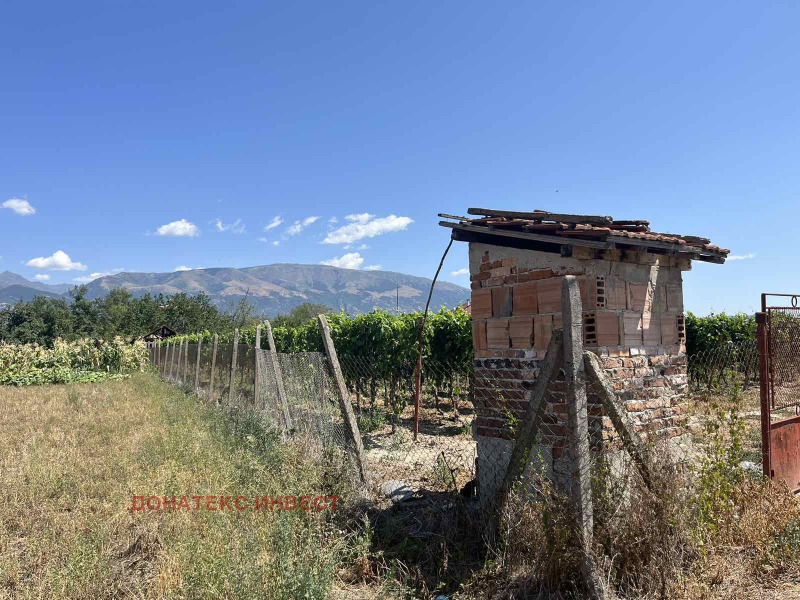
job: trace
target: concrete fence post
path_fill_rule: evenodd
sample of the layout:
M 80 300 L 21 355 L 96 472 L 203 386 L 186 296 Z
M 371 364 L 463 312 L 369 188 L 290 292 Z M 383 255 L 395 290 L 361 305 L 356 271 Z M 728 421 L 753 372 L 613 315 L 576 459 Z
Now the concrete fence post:
M 590 464 L 591 460 L 588 425 L 588 413 L 584 359 L 582 310 L 580 290 L 576 276 L 564 276 L 562 291 L 563 345 L 563 369 L 565 376 L 568 425 L 568 459 L 569 463 L 568 490 L 571 508 L 574 516 L 576 541 L 582 552 L 582 572 L 590 598 L 604 598 L 603 584 L 598 575 L 592 558 L 593 520 L 593 511 Z
M 189 340 L 187 339 L 184 346 L 184 351 L 183 368 L 181 384 L 186 385 L 189 370 L 188 357 Z
M 235 380 L 237 368 L 238 353 L 239 331 L 237 327 L 234 332 L 232 355 L 230 371 L 230 382 L 228 400 L 229 405 L 232 405 L 235 400 Z
M 342 374 L 335 347 L 330 334 L 330 328 L 325 315 L 321 314 L 318 317 L 326 353 L 330 361 L 335 382 L 338 389 L 339 402 L 345 425 L 345 432 L 353 447 L 360 478 L 363 485 L 368 483 L 368 475 L 364 449 L 358 425 L 349 397 L 348 391 Z
M 209 389 L 209 399 L 214 399 L 214 389 L 216 370 L 217 355 L 218 343 L 218 334 L 215 333 L 213 337 L 212 348 L 211 372 L 210 376 Z
M 171 381 L 174 367 L 175 349 L 175 342 L 173 341 L 171 345 L 171 351 L 168 358 L 169 368 L 167 379 Z
M 253 360 L 254 370 L 254 388 L 253 405 L 258 407 L 258 396 L 260 389 L 260 378 L 259 359 L 259 355 L 261 344 L 261 327 L 260 323 L 256 328 L 255 337 L 255 343 Z
M 280 407 L 283 417 L 285 430 L 283 435 L 289 435 L 292 428 L 291 414 L 289 410 L 287 397 L 284 384 L 283 377 L 276 346 L 273 335 L 271 324 L 268 320 L 263 323 L 266 335 L 276 383 Z
M 195 367 L 194 386 L 194 391 L 196 395 L 199 395 L 199 386 L 200 366 L 200 362 L 202 346 L 202 337 L 198 338 L 197 351 L 196 363 Z

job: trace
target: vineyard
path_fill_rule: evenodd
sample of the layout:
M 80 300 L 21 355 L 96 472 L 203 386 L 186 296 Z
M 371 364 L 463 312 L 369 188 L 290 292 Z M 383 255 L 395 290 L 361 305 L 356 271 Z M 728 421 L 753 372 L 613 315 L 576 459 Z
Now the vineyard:
M 0 343 L 0 385 L 11 385 L 20 386 L 64 383 L 89 382 L 122 377 L 131 372 L 144 370 L 147 364 L 147 351 L 145 345 L 140 342 L 132 344 L 118 337 L 109 341 L 85 339 L 69 342 L 59 339 L 55 340 L 52 347 L 48 347 L 35 344 L 14 344 Z

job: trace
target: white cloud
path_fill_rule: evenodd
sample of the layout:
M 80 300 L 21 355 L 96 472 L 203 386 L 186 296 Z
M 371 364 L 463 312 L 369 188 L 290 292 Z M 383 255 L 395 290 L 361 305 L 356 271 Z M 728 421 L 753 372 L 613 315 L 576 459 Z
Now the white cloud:
M 246 228 L 241 219 L 237 219 L 233 222 L 229 224 L 224 224 L 219 218 L 214 222 L 216 231 L 221 232 L 229 232 L 235 234 L 242 234 L 246 232 Z
M 336 257 L 332 259 L 323 261 L 319 264 L 325 265 L 349 269 L 359 269 L 364 261 L 364 258 L 357 252 L 355 253 L 347 253 L 340 257 Z
M 328 223 L 330 224 L 334 224 L 338 223 L 338 218 L 335 216 L 328 218 Z
M 117 268 L 107 272 L 95 272 L 85 276 L 78 277 L 73 279 L 73 281 L 81 283 L 88 283 L 96 279 L 116 274 L 125 270 L 122 268 Z
M 200 232 L 196 225 L 185 219 L 181 219 L 161 226 L 156 231 L 156 235 L 163 236 L 190 237 L 198 236 Z
M 293 236 L 298 234 L 302 232 L 305 228 L 317 221 L 321 217 L 317 216 L 309 216 L 302 220 L 295 221 L 286 231 L 287 235 Z
M 382 266 L 380 264 L 376 264 L 374 265 L 368 265 L 363 268 L 364 270 L 369 271 L 373 271 L 382 270 Z
M 35 214 L 36 210 L 27 200 L 16 198 L 5 200 L 0 206 L 11 210 L 17 214 L 23 216 L 29 216 Z
M 462 276 L 469 275 L 469 269 L 467 268 L 464 268 L 453 271 L 451 273 L 452 276 Z
M 276 247 L 279 246 L 280 242 L 276 240 L 276 241 L 271 242 L 273 243 L 271 244 Z
M 58 270 L 78 270 L 82 271 L 87 270 L 87 266 L 79 262 L 74 262 L 63 250 L 58 250 L 48 257 L 39 257 L 31 259 L 25 265 L 39 269 Z
M 173 272 L 178 272 L 189 271 L 193 270 L 192 267 L 187 266 L 183 265 L 179 265 L 173 269 Z
M 263 231 L 267 232 L 280 226 L 285 220 L 280 216 L 275 216 L 268 224 L 264 226 Z
M 51 278 L 49 274 L 36 274 L 35 276 L 34 274 L 34 279 L 40 281 L 47 281 Z
M 747 253 L 749 254 L 739 255 L 731 255 L 727 257 L 727 260 L 731 261 L 742 260 L 746 260 L 751 259 L 756 257 L 756 253 Z
M 374 237 L 387 233 L 405 230 L 414 221 L 410 218 L 393 215 L 380 218 L 376 218 L 368 213 L 363 213 L 345 216 L 349 223 L 330 232 L 322 242 L 328 244 L 350 244 L 361 239 Z
M 345 220 L 356 223 L 365 223 L 369 221 L 374 218 L 374 215 L 369 213 L 359 213 L 355 214 L 345 215 Z

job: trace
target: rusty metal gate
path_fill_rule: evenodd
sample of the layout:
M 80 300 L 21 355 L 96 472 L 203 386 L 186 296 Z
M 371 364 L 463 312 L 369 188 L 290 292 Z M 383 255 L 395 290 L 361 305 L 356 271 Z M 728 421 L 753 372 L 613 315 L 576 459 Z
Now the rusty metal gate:
M 760 366 L 760 377 L 763 467 L 765 477 L 784 481 L 792 491 L 800 491 L 800 294 L 765 294 L 761 296 L 762 312 L 756 315 Z

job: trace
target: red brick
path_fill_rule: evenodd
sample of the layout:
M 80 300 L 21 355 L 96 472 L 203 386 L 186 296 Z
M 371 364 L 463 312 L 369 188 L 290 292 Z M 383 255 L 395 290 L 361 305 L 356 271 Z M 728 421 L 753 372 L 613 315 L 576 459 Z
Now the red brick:
M 486 328 L 486 321 L 481 319 L 475 320 L 474 318 L 472 322 L 473 348 L 476 350 L 486 350 L 488 346 Z
M 540 313 L 552 313 L 561 311 L 561 292 L 562 278 L 552 278 L 539 281 L 537 285 L 538 309 Z
M 481 283 L 478 281 L 475 281 L 471 282 L 470 286 L 472 290 L 477 290 L 482 288 Z
M 509 332 L 509 319 L 505 318 L 497 318 L 487 320 L 487 343 L 489 348 L 494 349 L 505 349 L 510 347 Z
M 471 276 L 471 281 L 481 281 L 488 280 L 491 276 L 491 274 L 487 271 L 483 271 Z
M 590 285 L 585 276 L 578 276 L 577 280 L 583 308 L 595 308 L 595 303 L 594 298 L 595 294 L 590 292 Z
M 638 313 L 630 313 L 626 312 L 623 316 L 623 327 L 624 331 L 623 340 L 625 346 L 640 346 L 643 342 L 642 319 L 642 315 Z
M 488 251 L 483 254 L 480 261 L 484 262 L 489 262 L 489 256 Z
M 613 310 L 627 309 L 627 299 L 625 282 L 615 277 L 607 277 L 605 281 L 605 286 L 606 308 Z
M 533 325 L 534 322 L 532 317 L 515 317 L 510 320 L 509 333 L 511 340 L 511 346 L 514 348 L 523 348 L 528 349 L 533 347 L 533 334 L 534 336 Z
M 531 282 L 515 286 L 513 294 L 513 315 L 534 315 L 538 313 L 537 282 Z
M 472 318 L 488 318 L 492 316 L 492 295 L 490 289 L 482 289 L 480 290 L 473 290 L 471 297 L 471 312 Z
M 661 336 L 663 345 L 673 345 L 678 344 L 679 340 L 678 335 L 677 316 L 661 316 Z
M 641 284 L 627 283 L 628 308 L 632 310 L 640 311 L 644 310 L 647 298 L 647 284 Z
M 667 285 L 667 311 L 674 313 L 682 313 L 684 309 L 682 289 L 681 284 Z
M 508 287 L 500 287 L 491 289 L 492 297 L 492 317 L 507 317 L 511 315 L 512 307 L 512 288 Z
M 511 267 L 499 267 L 493 268 L 490 272 L 492 277 L 504 277 L 511 274 Z
M 643 315 L 642 320 L 643 340 L 644 346 L 656 346 L 661 344 L 661 317 L 657 315 L 651 315 Z
M 552 325 L 553 319 L 551 315 L 542 315 L 534 317 L 534 348 L 538 350 L 543 350 L 547 349 L 552 333 Z
M 619 319 L 616 312 L 600 311 L 596 311 L 595 315 L 596 333 L 597 344 L 600 346 L 616 346 L 620 345 L 619 325 Z

